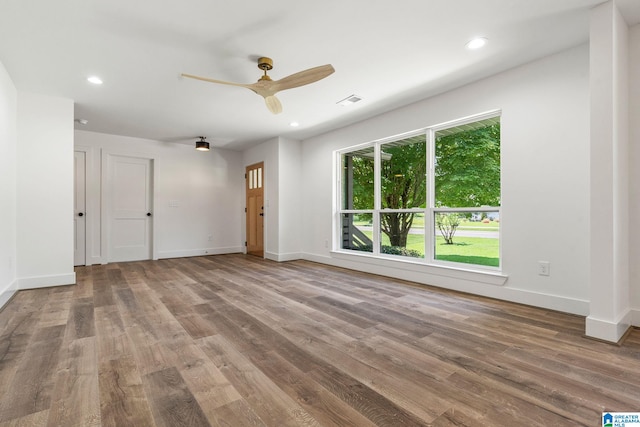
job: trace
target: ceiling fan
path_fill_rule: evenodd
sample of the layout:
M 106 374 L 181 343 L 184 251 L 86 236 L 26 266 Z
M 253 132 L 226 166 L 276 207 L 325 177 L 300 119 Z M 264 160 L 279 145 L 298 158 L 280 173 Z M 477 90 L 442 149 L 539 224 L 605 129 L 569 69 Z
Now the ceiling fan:
M 245 84 L 229 82 L 192 75 L 183 73 L 181 76 L 204 81 L 221 84 L 243 87 L 251 90 L 264 98 L 268 109 L 274 114 L 278 114 L 282 112 L 282 105 L 275 95 L 277 92 L 302 86 L 318 81 L 330 75 L 335 71 L 332 65 L 328 64 L 312 68 L 290 75 L 279 80 L 274 81 L 268 76 L 267 72 L 273 68 L 273 62 L 271 58 L 265 57 L 258 58 L 258 68 L 264 71 L 264 75 L 255 83 Z

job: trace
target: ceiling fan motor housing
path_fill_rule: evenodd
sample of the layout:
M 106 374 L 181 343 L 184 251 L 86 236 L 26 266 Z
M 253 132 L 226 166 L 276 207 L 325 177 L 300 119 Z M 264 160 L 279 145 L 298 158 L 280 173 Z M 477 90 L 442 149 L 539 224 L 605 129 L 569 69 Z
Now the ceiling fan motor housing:
M 265 57 L 260 57 L 258 60 L 258 68 L 264 71 L 272 70 L 273 66 L 273 61 L 271 58 Z

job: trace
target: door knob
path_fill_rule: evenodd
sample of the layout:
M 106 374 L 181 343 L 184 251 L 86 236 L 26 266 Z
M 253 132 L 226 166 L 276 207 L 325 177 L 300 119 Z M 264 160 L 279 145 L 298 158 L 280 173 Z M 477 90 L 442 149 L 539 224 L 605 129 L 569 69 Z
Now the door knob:
M 84 213 L 80 212 L 81 213 L 78 213 L 79 218 L 80 217 L 84 216 Z
M 146 216 L 151 217 L 152 215 L 149 211 L 146 215 Z

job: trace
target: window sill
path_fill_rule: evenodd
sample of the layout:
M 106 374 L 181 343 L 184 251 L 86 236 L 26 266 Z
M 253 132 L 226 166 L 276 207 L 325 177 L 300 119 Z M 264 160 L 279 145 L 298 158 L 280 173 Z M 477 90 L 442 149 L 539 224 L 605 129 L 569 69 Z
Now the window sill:
M 432 275 L 493 285 L 502 286 L 506 283 L 508 276 L 497 270 L 484 270 L 480 267 L 476 268 L 471 267 L 462 267 L 434 264 L 430 264 L 423 262 L 417 262 L 406 259 L 394 259 L 387 256 L 378 256 L 355 253 L 348 251 L 331 251 L 331 256 L 338 259 L 355 262 L 374 265 L 380 267 L 403 270 Z

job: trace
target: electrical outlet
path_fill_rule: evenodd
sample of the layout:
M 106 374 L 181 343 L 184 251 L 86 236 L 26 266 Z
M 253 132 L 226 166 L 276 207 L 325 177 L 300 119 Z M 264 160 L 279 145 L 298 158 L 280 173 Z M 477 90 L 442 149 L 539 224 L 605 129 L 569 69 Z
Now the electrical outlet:
M 550 274 L 550 263 L 547 261 L 539 261 L 538 264 L 538 274 L 542 276 L 549 276 Z
M 213 236 L 214 235 L 210 234 L 208 236 L 208 241 L 213 241 Z
M 328 249 L 328 240 L 325 240 L 324 244 L 326 249 L 327 247 Z

